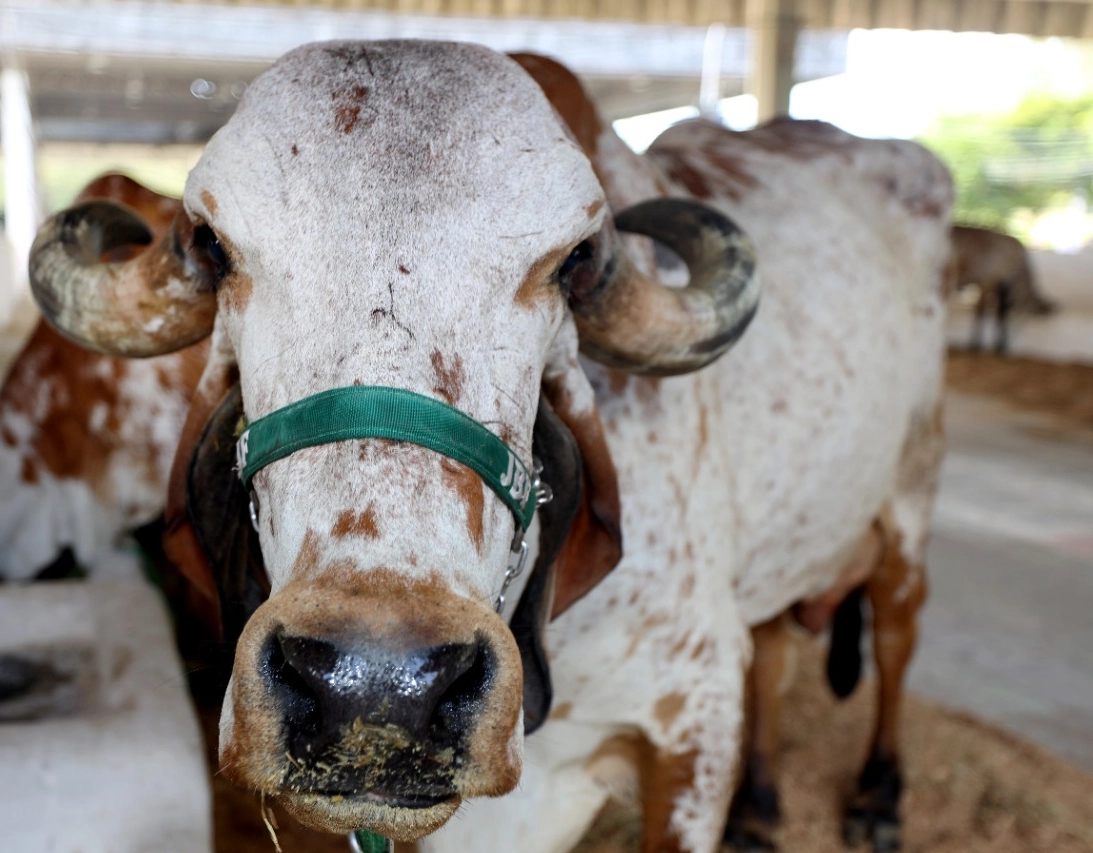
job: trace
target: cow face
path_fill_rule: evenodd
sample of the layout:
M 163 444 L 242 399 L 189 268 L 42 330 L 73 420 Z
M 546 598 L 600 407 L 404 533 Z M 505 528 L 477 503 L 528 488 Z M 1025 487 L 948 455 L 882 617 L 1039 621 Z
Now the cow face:
M 235 356 L 249 421 L 326 389 L 363 385 L 403 388 L 447 403 L 490 428 L 531 467 L 531 435 L 544 369 L 567 313 L 561 267 L 601 227 L 604 211 L 601 187 L 534 84 L 507 60 L 476 47 L 329 44 L 293 52 L 256 81 L 236 115 L 211 142 L 186 185 L 185 205 L 199 237 L 197 263 L 214 270 L 222 333 Z M 418 836 L 442 822 L 464 796 L 504 794 L 519 778 L 521 668 L 515 642 L 494 608 L 512 551 L 514 516 L 473 471 L 429 449 L 362 439 L 304 449 L 261 470 L 252 481 L 262 550 L 273 593 L 242 633 L 221 732 L 224 773 L 253 788 L 280 793 L 310 822 L 343 828 L 378 825 L 399 836 Z
M 72 336 L 111 353 L 142 354 L 208 333 L 215 313 L 212 353 L 185 433 L 192 435 L 237 376 L 246 417 L 252 421 L 325 390 L 355 386 L 388 386 L 445 402 L 487 427 L 530 468 L 533 425 L 542 394 L 572 434 L 584 459 L 582 515 L 560 552 L 555 610 L 582 594 L 619 559 L 618 496 L 589 386 L 577 362 L 578 344 L 603 361 L 635 370 L 669 373 L 698 368 L 726 350 L 754 313 L 757 290 L 748 242 L 722 216 L 678 201 L 628 214 L 626 228 L 670 241 L 692 270 L 689 287 L 667 290 L 643 274 L 622 252 L 593 170 L 537 84 L 510 60 L 476 46 L 414 42 L 333 42 L 302 47 L 281 59 L 252 85 L 235 115 L 210 143 L 187 183 L 184 211 L 169 238 L 151 248 L 137 265 L 105 267 L 87 262 L 86 251 L 136 227 L 121 209 L 79 208 L 59 215 L 42 228 L 31 265 L 33 289 L 48 316 Z M 273 591 L 242 630 L 221 725 L 222 772 L 236 782 L 278 797 L 304 822 L 330 831 L 371 828 L 399 839 L 415 839 L 444 823 L 464 797 L 504 794 L 518 781 L 522 750 L 520 653 L 508 627 L 493 610 L 517 541 L 513 514 L 473 471 L 431 449 L 376 438 L 308 446 L 261 469 L 251 483 L 260 544 Z

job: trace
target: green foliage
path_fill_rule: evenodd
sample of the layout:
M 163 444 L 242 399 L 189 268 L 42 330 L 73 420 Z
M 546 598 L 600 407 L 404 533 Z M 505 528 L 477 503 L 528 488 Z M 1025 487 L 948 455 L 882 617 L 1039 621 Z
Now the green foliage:
M 919 139 L 944 160 L 952 171 L 957 192 L 955 217 L 958 221 L 1006 230 L 1021 231 L 1020 224 L 1049 209 L 1065 206 L 1075 194 L 1087 199 L 1093 186 L 1093 95 L 1067 99 L 1041 92 L 1027 96 L 1012 112 L 1005 114 L 976 114 L 942 117 Z

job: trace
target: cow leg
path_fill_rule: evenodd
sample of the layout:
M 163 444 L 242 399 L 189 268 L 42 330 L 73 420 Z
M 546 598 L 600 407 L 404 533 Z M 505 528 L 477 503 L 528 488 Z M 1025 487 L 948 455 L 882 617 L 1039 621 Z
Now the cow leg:
M 869 838 L 876 853 L 898 850 L 900 846 L 900 822 L 898 807 L 902 786 L 899 752 L 899 724 L 904 672 L 913 652 L 917 634 L 917 615 L 926 595 L 926 580 L 922 565 L 914 565 L 900 552 L 898 537 L 888 547 L 866 589 L 872 607 L 874 655 L 878 669 L 878 708 L 871 750 L 859 780 L 857 793 L 850 803 L 844 825 L 844 839 L 848 845 L 855 846 Z
M 996 293 L 995 315 L 996 319 L 996 331 L 995 352 L 1000 355 L 1005 354 L 1008 348 L 1008 323 L 1013 301 L 1013 289 L 1010 281 L 999 282 Z
M 731 849 L 742 851 L 775 850 L 774 836 L 781 819 L 776 784 L 780 743 L 779 730 L 782 697 L 789 667 L 791 640 L 783 615 L 752 628 L 754 651 L 753 662 L 748 674 L 746 697 L 746 729 L 747 737 L 743 777 L 732 802 L 724 839 Z
M 987 298 L 986 293 L 981 293 L 975 304 L 975 309 L 969 342 L 969 350 L 976 353 L 982 349 L 984 332 L 987 314 Z
M 723 746 L 730 734 L 726 732 L 719 749 L 706 752 L 699 746 L 692 744 L 683 752 L 652 750 L 641 774 L 641 791 L 643 815 L 642 853 L 714 853 L 720 848 L 723 817 L 728 808 L 731 791 Z

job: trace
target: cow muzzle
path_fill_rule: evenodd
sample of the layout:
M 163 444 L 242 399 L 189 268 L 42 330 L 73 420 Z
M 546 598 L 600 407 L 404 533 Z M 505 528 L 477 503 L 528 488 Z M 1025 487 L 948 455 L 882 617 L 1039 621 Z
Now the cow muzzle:
M 457 596 L 432 583 L 408 581 L 381 570 L 346 584 L 312 583 L 286 586 L 255 613 L 242 635 L 237 651 L 230 702 L 221 730 L 221 765 L 228 779 L 277 797 L 300 822 L 328 831 L 371 830 L 399 840 L 413 840 L 438 828 L 452 815 L 464 797 L 505 794 L 519 779 L 522 735 L 521 714 L 522 676 L 518 649 L 505 623 L 488 607 Z

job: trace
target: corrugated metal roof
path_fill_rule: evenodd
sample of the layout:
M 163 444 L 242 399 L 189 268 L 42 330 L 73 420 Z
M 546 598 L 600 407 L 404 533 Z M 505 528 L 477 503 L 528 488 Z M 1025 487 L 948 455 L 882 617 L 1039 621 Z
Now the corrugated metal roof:
M 797 0 L 798 15 L 806 29 L 896 28 L 1019 33 L 1037 36 L 1093 37 L 1093 2 L 1072 2 L 1068 0 Z M 366 10 L 425 15 L 446 15 L 478 17 L 609 20 L 703 26 L 718 22 L 732 27 L 746 25 L 746 0 L 309 0 L 263 0 L 262 4 L 239 0 L 218 0 L 225 5 L 275 5 L 362 11 Z

